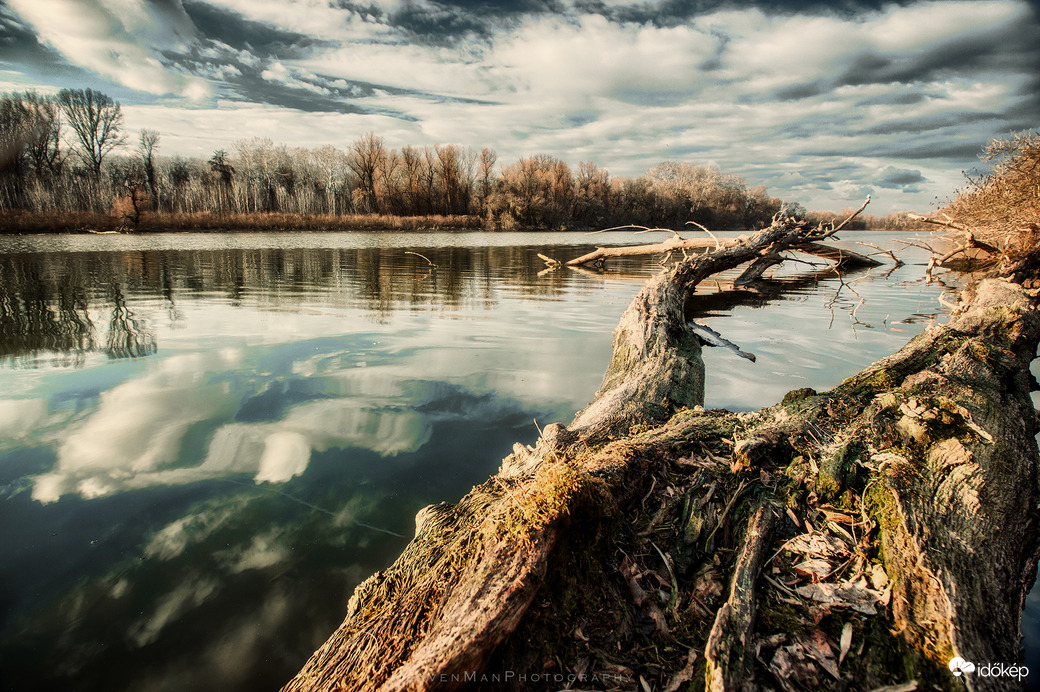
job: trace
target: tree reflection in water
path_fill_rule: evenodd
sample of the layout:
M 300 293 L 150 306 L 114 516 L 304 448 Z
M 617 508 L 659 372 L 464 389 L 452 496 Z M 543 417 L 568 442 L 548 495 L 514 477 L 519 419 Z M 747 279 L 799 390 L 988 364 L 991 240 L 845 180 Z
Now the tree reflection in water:
M 153 354 L 158 350 L 154 333 L 149 331 L 145 322 L 136 318 L 128 306 L 119 283 L 112 283 L 111 288 L 111 298 L 112 306 L 106 343 L 104 351 L 109 358 L 138 358 Z

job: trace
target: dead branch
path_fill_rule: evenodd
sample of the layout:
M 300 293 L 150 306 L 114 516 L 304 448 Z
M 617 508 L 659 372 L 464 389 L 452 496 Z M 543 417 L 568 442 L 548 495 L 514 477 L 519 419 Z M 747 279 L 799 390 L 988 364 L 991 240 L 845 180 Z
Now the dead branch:
M 710 236 L 715 242 L 715 249 L 721 249 L 721 244 L 719 240 L 714 233 L 702 225 L 694 221 L 687 221 L 686 224 L 689 225 L 693 225 L 699 228 Z
M 634 246 L 608 247 L 599 247 L 591 252 L 566 262 L 567 266 L 573 267 L 613 258 L 660 254 L 699 249 L 713 249 L 717 251 L 738 246 L 746 242 L 747 236 L 734 239 L 719 239 L 712 234 L 712 240 L 704 239 L 683 239 L 677 235 L 659 243 Z M 789 249 L 817 256 L 836 262 L 839 267 L 856 266 L 877 266 L 882 264 L 869 257 L 852 251 L 823 244 L 814 241 L 832 236 L 833 231 L 826 231 L 810 240 L 804 239 L 800 242 L 792 244 Z M 757 268 L 754 277 L 744 282 L 759 278 L 764 271 L 779 262 L 771 262 Z
M 676 235 L 659 243 L 635 246 L 610 247 L 612 248 L 599 247 L 594 251 L 565 262 L 567 266 L 579 266 L 609 258 L 663 254 L 681 250 L 703 249 L 711 247 L 714 243 L 705 239 L 682 239 Z M 736 241 L 725 241 L 727 246 L 732 245 Z
M 943 220 L 935 219 L 908 212 L 907 217 L 913 220 L 942 226 L 959 231 L 965 236 L 965 244 L 941 257 L 935 264 L 942 266 L 945 261 L 969 249 L 978 249 L 992 255 L 1002 254 L 1001 250 L 993 245 L 977 239 L 973 231 L 967 227 L 950 219 Z
M 408 254 L 417 256 L 421 258 L 427 262 L 430 267 L 435 268 L 438 266 L 434 263 L 427 257 L 419 253 L 411 251 L 405 251 L 404 254 Z
M 774 253 L 759 258 L 750 264 L 745 270 L 734 282 L 734 286 L 746 286 L 760 280 L 765 271 L 772 267 L 782 263 L 786 259 L 781 255 Z
M 617 230 L 634 229 L 640 229 L 634 232 L 638 234 L 654 232 L 661 232 L 670 233 L 679 238 L 679 234 L 675 230 L 666 228 L 656 227 L 649 227 L 640 225 L 630 224 L 628 225 L 618 226 L 587 233 L 589 235 L 593 235 Z
M 882 254 L 886 254 L 893 260 L 897 267 L 905 265 L 905 263 L 890 250 L 886 250 L 872 243 L 861 241 L 856 241 L 858 244 L 876 249 Z
M 737 355 L 750 361 L 755 362 L 757 358 L 753 353 L 743 351 L 740 347 L 726 339 L 718 332 L 706 326 L 691 320 L 686 324 L 691 330 L 705 346 L 726 348 L 732 351 Z
M 935 219 L 914 213 L 907 213 L 907 218 L 912 220 L 930 224 L 942 226 L 970 234 L 972 233 L 971 229 L 963 225 L 952 220 L 947 217 L 947 220 Z
M 866 199 L 862 205 L 836 227 L 833 228 L 820 239 L 825 238 L 833 235 L 842 229 L 859 215 L 862 213 L 871 200 L 871 196 L 867 195 Z
M 755 619 L 755 585 L 771 539 L 776 517 L 772 508 L 764 503 L 756 512 L 748 528 L 746 537 L 734 571 L 728 599 L 719 610 L 706 643 L 704 653 L 706 661 L 706 689 L 712 692 L 726 692 L 739 689 L 749 678 L 749 672 L 754 660 L 752 645 L 752 636 Z

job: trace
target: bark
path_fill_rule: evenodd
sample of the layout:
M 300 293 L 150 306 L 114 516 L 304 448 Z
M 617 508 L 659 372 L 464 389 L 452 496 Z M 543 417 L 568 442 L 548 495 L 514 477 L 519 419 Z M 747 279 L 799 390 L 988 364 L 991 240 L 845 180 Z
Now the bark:
M 739 557 L 735 566 L 728 599 L 719 609 L 705 646 L 707 688 L 712 692 L 725 692 L 742 689 L 752 678 L 751 671 L 754 663 L 753 630 L 755 619 L 755 585 L 765 559 L 765 552 L 768 546 L 775 521 L 774 509 L 764 503 L 756 512 L 751 522 Z
M 698 250 L 713 248 L 731 247 L 746 242 L 746 235 L 740 238 L 719 240 L 713 239 L 684 239 L 676 235 L 659 243 L 638 246 L 600 247 L 591 252 L 568 261 L 567 266 L 580 266 L 613 258 L 673 253 L 677 251 Z M 880 263 L 867 256 L 844 249 L 817 243 L 805 243 L 796 249 L 801 252 L 834 261 L 838 267 L 857 266 L 878 266 Z
M 534 448 L 517 445 L 496 476 L 455 504 L 429 508 L 418 515 L 416 537 L 395 564 L 358 587 L 343 624 L 285 690 L 561 689 L 635 689 L 662 688 L 697 676 L 708 689 L 930 689 L 1011 689 L 1018 681 L 952 674 L 946 664 L 955 656 L 978 662 L 1020 662 L 1019 621 L 1040 553 L 1038 460 L 1028 367 L 1040 341 L 1036 294 L 1017 284 L 993 278 L 978 285 L 946 326 L 932 327 L 901 350 L 825 393 L 797 389 L 778 405 L 752 413 L 705 411 L 697 406 L 703 368 L 684 316 L 693 289 L 705 276 L 818 239 L 809 227 L 782 222 L 742 243 L 689 259 L 647 283 L 615 332 L 615 354 L 599 395 L 569 426 L 550 425 Z
M 651 279 L 623 315 L 614 333 L 613 354 L 602 386 L 591 405 L 578 415 L 570 428 L 587 438 L 616 435 L 635 425 L 660 421 L 677 408 L 702 404 L 704 388 L 703 362 L 700 356 L 701 341 L 688 328 L 689 301 L 696 300 L 694 292 L 699 283 L 714 274 L 751 262 L 753 267 L 763 261 L 774 263 L 774 258 L 789 250 L 825 252 L 836 258 L 844 257 L 844 251 L 820 243 L 835 232 L 787 218 L 780 218 L 770 227 L 750 237 L 727 242 L 712 252 L 689 257 Z M 874 260 L 864 258 L 868 263 L 877 264 Z

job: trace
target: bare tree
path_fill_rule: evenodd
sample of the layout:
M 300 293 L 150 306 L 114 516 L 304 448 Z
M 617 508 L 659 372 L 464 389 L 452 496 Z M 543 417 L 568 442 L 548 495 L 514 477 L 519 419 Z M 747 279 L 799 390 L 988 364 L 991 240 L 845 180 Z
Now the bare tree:
M 358 179 L 359 212 L 378 212 L 376 187 L 381 165 L 387 154 L 382 137 L 377 136 L 370 131 L 356 140 L 350 147 L 348 151 L 347 165 Z
M 154 209 L 158 210 L 159 206 L 157 178 L 154 157 L 155 151 L 158 147 L 160 136 L 158 132 L 150 129 L 142 129 L 139 136 L 138 151 L 144 171 L 145 179 Z
M 235 168 L 229 161 L 227 152 L 222 149 L 216 151 L 208 162 L 211 172 L 217 178 L 217 211 L 222 214 L 231 211 L 230 206 L 233 199 L 233 188 Z M 183 179 L 187 182 L 188 176 L 186 171 Z
M 345 167 L 345 154 L 331 145 L 325 145 L 311 152 L 312 162 L 316 169 L 326 212 L 333 214 L 338 212 L 336 201 L 336 193 L 343 183 L 343 175 Z
M 63 89 L 58 93 L 57 101 L 69 124 L 75 133 L 80 147 L 79 154 L 83 161 L 93 173 L 96 180 L 100 181 L 102 163 L 106 155 L 125 141 L 122 134 L 123 116 L 120 104 L 104 94 L 88 88 L 84 90 Z
M 64 157 L 60 144 L 61 126 L 60 112 L 58 106 L 52 97 L 42 96 L 30 90 L 22 97 L 33 123 L 28 133 L 25 146 L 25 153 L 38 180 L 49 179 L 60 172 Z
M 478 161 L 479 171 L 478 205 L 481 216 L 487 218 L 488 206 L 488 200 L 491 194 L 495 179 L 494 169 L 497 159 L 497 154 L 494 149 L 487 147 L 483 147 L 480 152 Z

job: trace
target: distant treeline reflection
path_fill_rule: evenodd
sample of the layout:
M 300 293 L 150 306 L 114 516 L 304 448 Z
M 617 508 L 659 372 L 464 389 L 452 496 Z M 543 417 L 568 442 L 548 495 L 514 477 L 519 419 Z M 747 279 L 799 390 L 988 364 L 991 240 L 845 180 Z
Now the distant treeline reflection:
M 200 295 L 235 306 L 247 303 L 260 309 L 294 308 L 306 303 L 364 310 L 380 321 L 402 307 L 433 307 L 450 310 L 465 304 L 493 307 L 502 288 L 533 295 L 551 296 L 562 293 L 570 282 L 599 280 L 578 272 L 559 272 L 538 276 L 544 267 L 530 247 L 421 249 L 422 257 L 387 248 L 315 249 L 179 250 L 49 253 L 20 253 L 0 256 L 0 359 L 30 367 L 42 357 L 63 365 L 78 365 L 89 352 L 100 352 L 111 358 L 140 358 L 155 353 L 159 347 L 154 330 L 158 320 L 171 325 L 184 318 L 178 302 Z M 642 260 L 627 263 L 643 277 L 647 276 Z

